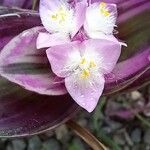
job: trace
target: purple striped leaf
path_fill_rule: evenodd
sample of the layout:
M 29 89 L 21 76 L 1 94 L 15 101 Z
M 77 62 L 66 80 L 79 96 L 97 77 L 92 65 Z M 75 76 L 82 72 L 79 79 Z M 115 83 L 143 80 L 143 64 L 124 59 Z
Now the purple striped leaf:
M 57 126 L 71 118 L 74 113 L 78 111 L 78 106 L 74 102 L 69 95 L 59 96 L 46 96 L 37 94 L 24 89 L 17 85 L 0 76 L 0 87 L 1 85 L 0 92 L 0 137 L 6 136 L 4 137 L 25 136 L 35 134 L 42 132 L 48 129 L 51 129 Z M 35 26 L 39 26 L 41 23 L 38 14 L 31 12 L 20 12 L 16 14 L 9 14 L 4 16 L 0 15 L 0 55 L 2 49 L 12 38 L 20 33 L 24 30 L 26 30 Z M 8 9 L 7 11 L 12 13 L 12 9 Z
M 36 40 L 39 33 L 43 28 L 44 27 L 36 27 L 31 29 L 30 29 L 23 32 L 11 40 L 2 50 L 0 56 L 0 73 L 1 75 L 9 80 L 22 86 L 26 89 L 37 92 L 41 94 L 52 95 L 59 95 L 67 93 L 65 87 L 63 83 L 63 79 L 58 78 L 57 76 L 52 73 L 48 60 L 46 56 L 46 52 L 45 49 L 36 50 Z
M 32 0 L 1 0 L 0 3 L 0 5 L 10 7 L 17 7 L 24 8 L 28 9 L 32 7 Z
M 118 92 L 126 92 L 135 90 L 147 85 L 150 84 L 150 69 L 149 69 L 137 79 L 131 84 L 121 91 Z
M 48 129 L 52 129 L 57 126 L 63 123 L 72 117 L 72 115 L 76 113 L 78 109 L 78 106 L 74 103 L 69 95 L 59 96 L 44 96 L 30 92 L 21 88 L 18 86 L 1 77 L 0 78 L 0 87 L 1 85 L 0 92 L 0 137 L 25 136 L 35 134 L 42 132 L 43 132 Z
M 132 57 L 131 58 L 117 64 L 117 65 L 111 74 L 107 76 L 106 77 L 107 80 L 106 81 L 105 94 L 111 94 L 119 91 L 129 86 L 129 85 L 137 80 L 147 72 L 149 73 L 148 71 L 150 68 L 150 63 L 148 59 L 148 55 L 150 52 L 150 47 L 149 47 L 142 52 L 137 54 L 136 56 Z

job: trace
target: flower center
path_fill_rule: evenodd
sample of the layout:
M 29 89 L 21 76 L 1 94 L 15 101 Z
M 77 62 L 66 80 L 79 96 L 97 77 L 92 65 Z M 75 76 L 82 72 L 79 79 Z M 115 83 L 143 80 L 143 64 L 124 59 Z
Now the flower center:
M 110 12 L 109 11 L 106 7 L 107 6 L 106 3 L 102 2 L 101 2 L 99 6 L 100 12 L 102 14 L 107 17 L 108 16 L 110 16 Z
M 92 69 L 96 67 L 96 64 L 94 60 L 92 59 L 88 59 L 84 57 L 82 57 L 80 62 L 79 67 L 81 71 L 81 76 L 79 76 L 83 79 L 86 79 L 90 76 L 91 72 Z
M 61 24 L 65 22 L 68 15 L 68 13 L 67 9 L 62 6 L 52 15 L 51 14 L 51 18 L 53 21 L 57 21 L 60 25 Z

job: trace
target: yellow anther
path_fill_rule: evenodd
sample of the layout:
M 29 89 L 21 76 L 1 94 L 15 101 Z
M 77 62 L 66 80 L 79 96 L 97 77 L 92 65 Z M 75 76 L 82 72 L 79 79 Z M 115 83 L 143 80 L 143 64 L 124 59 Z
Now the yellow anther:
M 51 17 L 54 21 L 58 21 L 59 23 L 60 24 L 65 21 L 66 15 L 67 17 L 67 12 L 63 6 L 61 6 L 54 15 L 51 16 Z
M 103 10 L 101 11 L 104 16 L 109 16 L 110 14 L 108 10 Z
M 80 64 L 82 64 L 80 65 L 86 64 L 86 59 L 84 58 L 83 57 Z
M 64 12 L 64 7 L 62 5 L 59 10 L 59 12 Z
M 91 61 L 89 65 L 89 69 L 90 68 L 96 67 L 96 65 L 94 61 Z
M 58 15 L 56 14 L 57 15 L 53 15 L 50 17 L 54 20 L 57 20 Z
M 106 3 L 105 2 L 101 2 L 100 4 L 100 8 L 105 8 L 106 7 Z
M 90 75 L 90 73 L 88 69 L 84 69 L 81 75 L 81 78 L 85 79 L 89 77 Z
M 106 7 L 107 6 L 106 3 L 102 2 L 101 2 L 99 6 L 100 8 L 100 12 L 105 16 L 109 16 L 110 14 L 110 13 Z

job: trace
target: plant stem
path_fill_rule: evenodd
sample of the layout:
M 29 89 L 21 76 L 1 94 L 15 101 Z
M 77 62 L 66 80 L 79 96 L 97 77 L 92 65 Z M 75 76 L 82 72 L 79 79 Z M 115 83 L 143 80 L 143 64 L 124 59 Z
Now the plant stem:
M 150 128 L 150 122 L 144 119 L 140 114 L 136 114 L 136 117 L 145 125 Z
M 32 0 L 32 10 L 36 10 L 35 9 L 37 5 L 38 0 Z
M 72 129 L 73 129 L 74 132 L 79 136 L 92 148 L 94 149 L 92 150 L 109 150 L 94 136 L 86 129 L 77 124 L 75 121 L 71 120 L 70 120 L 65 124 Z
M 107 133 L 102 130 L 100 129 L 95 133 L 101 133 L 96 136 L 101 139 L 107 146 L 110 146 L 108 147 L 112 150 L 121 150 L 121 147 L 114 141 L 112 139 L 108 134 L 105 134 Z

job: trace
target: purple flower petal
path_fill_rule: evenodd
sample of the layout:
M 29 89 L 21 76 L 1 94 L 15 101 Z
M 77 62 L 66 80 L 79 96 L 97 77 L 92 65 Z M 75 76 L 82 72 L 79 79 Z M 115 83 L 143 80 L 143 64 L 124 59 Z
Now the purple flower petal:
M 87 3 L 84 1 L 76 3 L 75 8 L 75 16 L 74 17 L 76 24 L 75 29 L 74 27 L 73 31 L 71 35 L 72 37 L 77 33 L 84 23 L 85 18 L 86 8 Z
M 63 44 L 71 42 L 70 41 L 70 40 L 69 36 L 65 34 L 66 35 L 59 33 L 55 33 L 51 34 L 46 32 L 40 32 L 37 39 L 37 49 L 43 48 L 47 48 L 49 47 Z
M 134 17 L 136 15 L 137 15 L 146 10 L 149 10 L 149 4 L 150 6 L 149 2 L 150 4 L 149 0 L 139 0 L 141 1 L 133 0 L 128 0 L 130 1 L 122 0 L 103 0 L 103 2 L 110 3 L 112 3 L 117 4 L 118 12 L 119 15 L 117 21 L 119 23 L 127 21 L 128 19 Z M 92 2 L 90 3 L 101 2 L 101 0 L 89 0 Z
M 58 13 L 60 8 L 61 10 L 62 6 L 65 11 L 66 9 L 69 10 L 68 5 L 70 4 L 67 4 L 64 0 L 64 2 L 60 0 L 53 1 L 45 0 L 41 0 L 40 3 L 40 8 L 39 10 L 41 19 L 44 26 L 47 31 L 51 33 L 57 32 L 59 30 L 60 26 L 58 28 L 57 22 L 53 21 L 53 16 L 54 16 L 56 11 L 58 11 Z
M 81 2 L 77 2 L 74 7 L 71 7 L 71 4 L 68 3 L 64 1 L 59 0 L 53 1 L 45 0 L 41 0 L 40 3 L 40 14 L 42 22 L 46 30 L 51 33 L 59 32 L 65 34 L 70 34 L 72 38 L 76 33 L 77 33 L 83 24 L 84 23 L 86 8 L 87 3 L 85 1 Z
M 96 51 L 99 55 L 99 59 L 101 59 L 101 63 L 100 65 L 101 69 L 101 73 L 102 73 L 106 74 L 111 72 L 115 66 L 118 60 L 121 53 L 121 46 L 119 42 L 104 40 L 106 39 L 92 40 L 93 39 L 85 41 L 85 46 L 88 47 L 89 51 Z M 111 55 L 108 55 L 109 54 Z
M 84 24 L 84 28 L 86 32 L 90 38 L 101 38 L 102 35 L 112 35 L 115 26 L 117 15 L 117 6 L 115 4 L 111 4 L 102 2 L 97 2 L 99 3 L 94 3 L 90 5 L 87 9 L 86 14 L 86 19 Z
M 41 0 L 40 3 L 41 9 L 44 8 L 50 10 L 55 10 L 60 6 L 63 4 L 67 4 L 66 3 L 65 1 L 57 0 L 53 1 L 45 0 Z
M 66 65 L 68 61 L 70 65 L 71 62 L 73 63 L 75 63 L 71 61 L 74 61 L 75 60 L 72 60 L 72 56 L 75 56 L 77 60 L 79 58 L 80 58 L 79 46 L 79 42 L 74 42 L 66 44 L 63 45 L 55 46 L 51 48 L 50 48 L 45 52 L 47 52 L 47 56 L 51 64 L 52 69 L 54 73 L 60 77 L 65 77 L 69 74 L 71 69 L 75 69 L 73 68 L 65 68 L 65 64 Z
M 0 65 L 1 63 L 0 70 L 0 74 L 9 80 L 18 84 L 29 90 L 37 92 L 41 94 L 54 95 L 58 95 L 66 93 L 66 91 L 62 80 L 57 77 L 51 72 L 49 64 L 47 59 L 45 50 L 37 50 L 36 47 L 36 41 L 38 34 L 43 28 L 41 27 L 35 27 L 37 28 L 30 29 L 23 32 L 17 36 L 13 39 L 5 46 L 0 54 Z
M 83 85 L 80 79 L 79 81 L 79 77 L 76 75 L 74 74 L 66 78 L 65 79 L 65 84 L 68 91 L 72 97 L 78 104 L 89 112 L 92 112 L 96 106 L 101 95 L 104 87 L 104 77 L 102 76 L 97 77 L 99 78 L 92 78 L 94 79 L 89 81 L 91 82 L 87 82 L 84 84 Z

